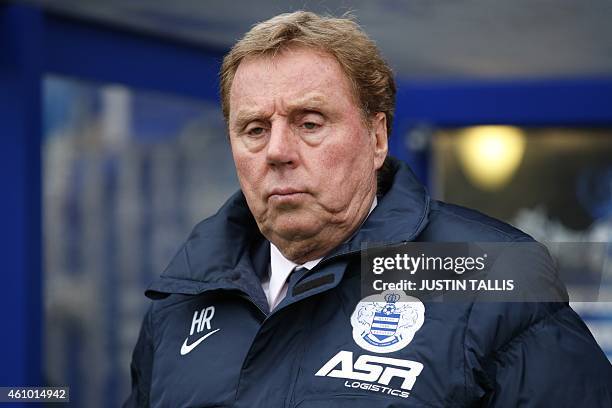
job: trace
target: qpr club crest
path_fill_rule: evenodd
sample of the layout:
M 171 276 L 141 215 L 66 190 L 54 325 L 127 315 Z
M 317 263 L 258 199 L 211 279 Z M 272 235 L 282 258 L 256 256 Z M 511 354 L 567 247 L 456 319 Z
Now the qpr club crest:
M 355 342 L 362 348 L 369 351 L 379 353 L 388 353 L 400 350 L 408 345 L 412 340 L 415 334 L 421 327 L 424 321 L 425 307 L 419 299 L 407 295 L 401 291 L 388 291 L 381 294 L 369 296 L 361 300 L 357 305 L 351 317 L 352 332 Z

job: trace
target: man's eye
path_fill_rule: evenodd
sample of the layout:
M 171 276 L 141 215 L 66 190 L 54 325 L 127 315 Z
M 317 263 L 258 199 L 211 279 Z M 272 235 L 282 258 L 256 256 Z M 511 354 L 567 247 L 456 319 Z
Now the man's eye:
M 313 130 L 316 129 L 319 125 L 313 122 L 306 122 L 302 125 L 305 129 L 309 130 Z
M 261 127 L 255 127 L 250 129 L 246 132 L 251 136 L 260 136 L 264 133 L 265 129 Z

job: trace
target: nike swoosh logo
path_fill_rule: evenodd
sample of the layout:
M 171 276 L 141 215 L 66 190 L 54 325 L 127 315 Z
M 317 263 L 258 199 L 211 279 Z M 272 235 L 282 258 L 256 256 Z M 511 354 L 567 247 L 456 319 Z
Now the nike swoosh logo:
M 220 328 L 208 333 L 190 345 L 187 344 L 188 339 L 187 337 L 182 345 L 180 352 L 181 355 L 185 355 L 189 353 L 202 342 L 207 338 L 215 333 L 220 330 Z

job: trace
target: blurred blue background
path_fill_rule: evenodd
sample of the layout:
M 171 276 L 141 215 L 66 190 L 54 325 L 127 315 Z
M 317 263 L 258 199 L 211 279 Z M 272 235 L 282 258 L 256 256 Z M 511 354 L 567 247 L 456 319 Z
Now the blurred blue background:
M 203 2 L 192 0 L 107 1 L 43 0 L 0 3 L 0 169 L 3 270 L 1 307 L 0 385 L 70 385 L 72 405 L 95 407 L 119 406 L 129 391 L 129 361 L 147 302 L 142 291 L 159 274 L 196 222 L 210 215 L 238 187 L 218 101 L 217 74 L 223 54 L 251 25 L 279 13 L 303 8 L 338 15 L 350 10 L 379 45 L 397 75 L 399 92 L 391 153 L 408 162 L 436 198 L 472 207 L 511 223 L 545 242 L 606 242 L 601 263 L 608 280 L 612 271 L 612 57 L 612 2 L 599 0 L 589 2 L 516 0 L 512 2 L 465 1 L 433 2 L 420 0 L 260 2 Z M 604 350 L 612 360 L 612 303 L 582 301 L 575 297 L 574 303 Z M 612 286 L 604 280 L 601 297 L 611 299 Z

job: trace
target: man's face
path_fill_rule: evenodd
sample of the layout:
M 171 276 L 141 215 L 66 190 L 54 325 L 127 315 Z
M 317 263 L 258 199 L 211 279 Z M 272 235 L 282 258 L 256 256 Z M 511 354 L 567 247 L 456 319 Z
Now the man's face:
M 292 242 L 325 241 L 336 235 L 348 234 L 356 228 L 368 212 L 376 190 L 375 171 L 381 167 L 387 152 L 385 115 L 381 113 L 370 119 L 372 126 L 366 126 L 347 79 L 337 61 L 328 54 L 306 48 L 290 48 L 271 58 L 267 56 L 248 58 L 241 62 L 235 75 L 230 92 L 229 132 L 232 151 L 240 183 L 250 208 L 262 233 L 281 249 Z

